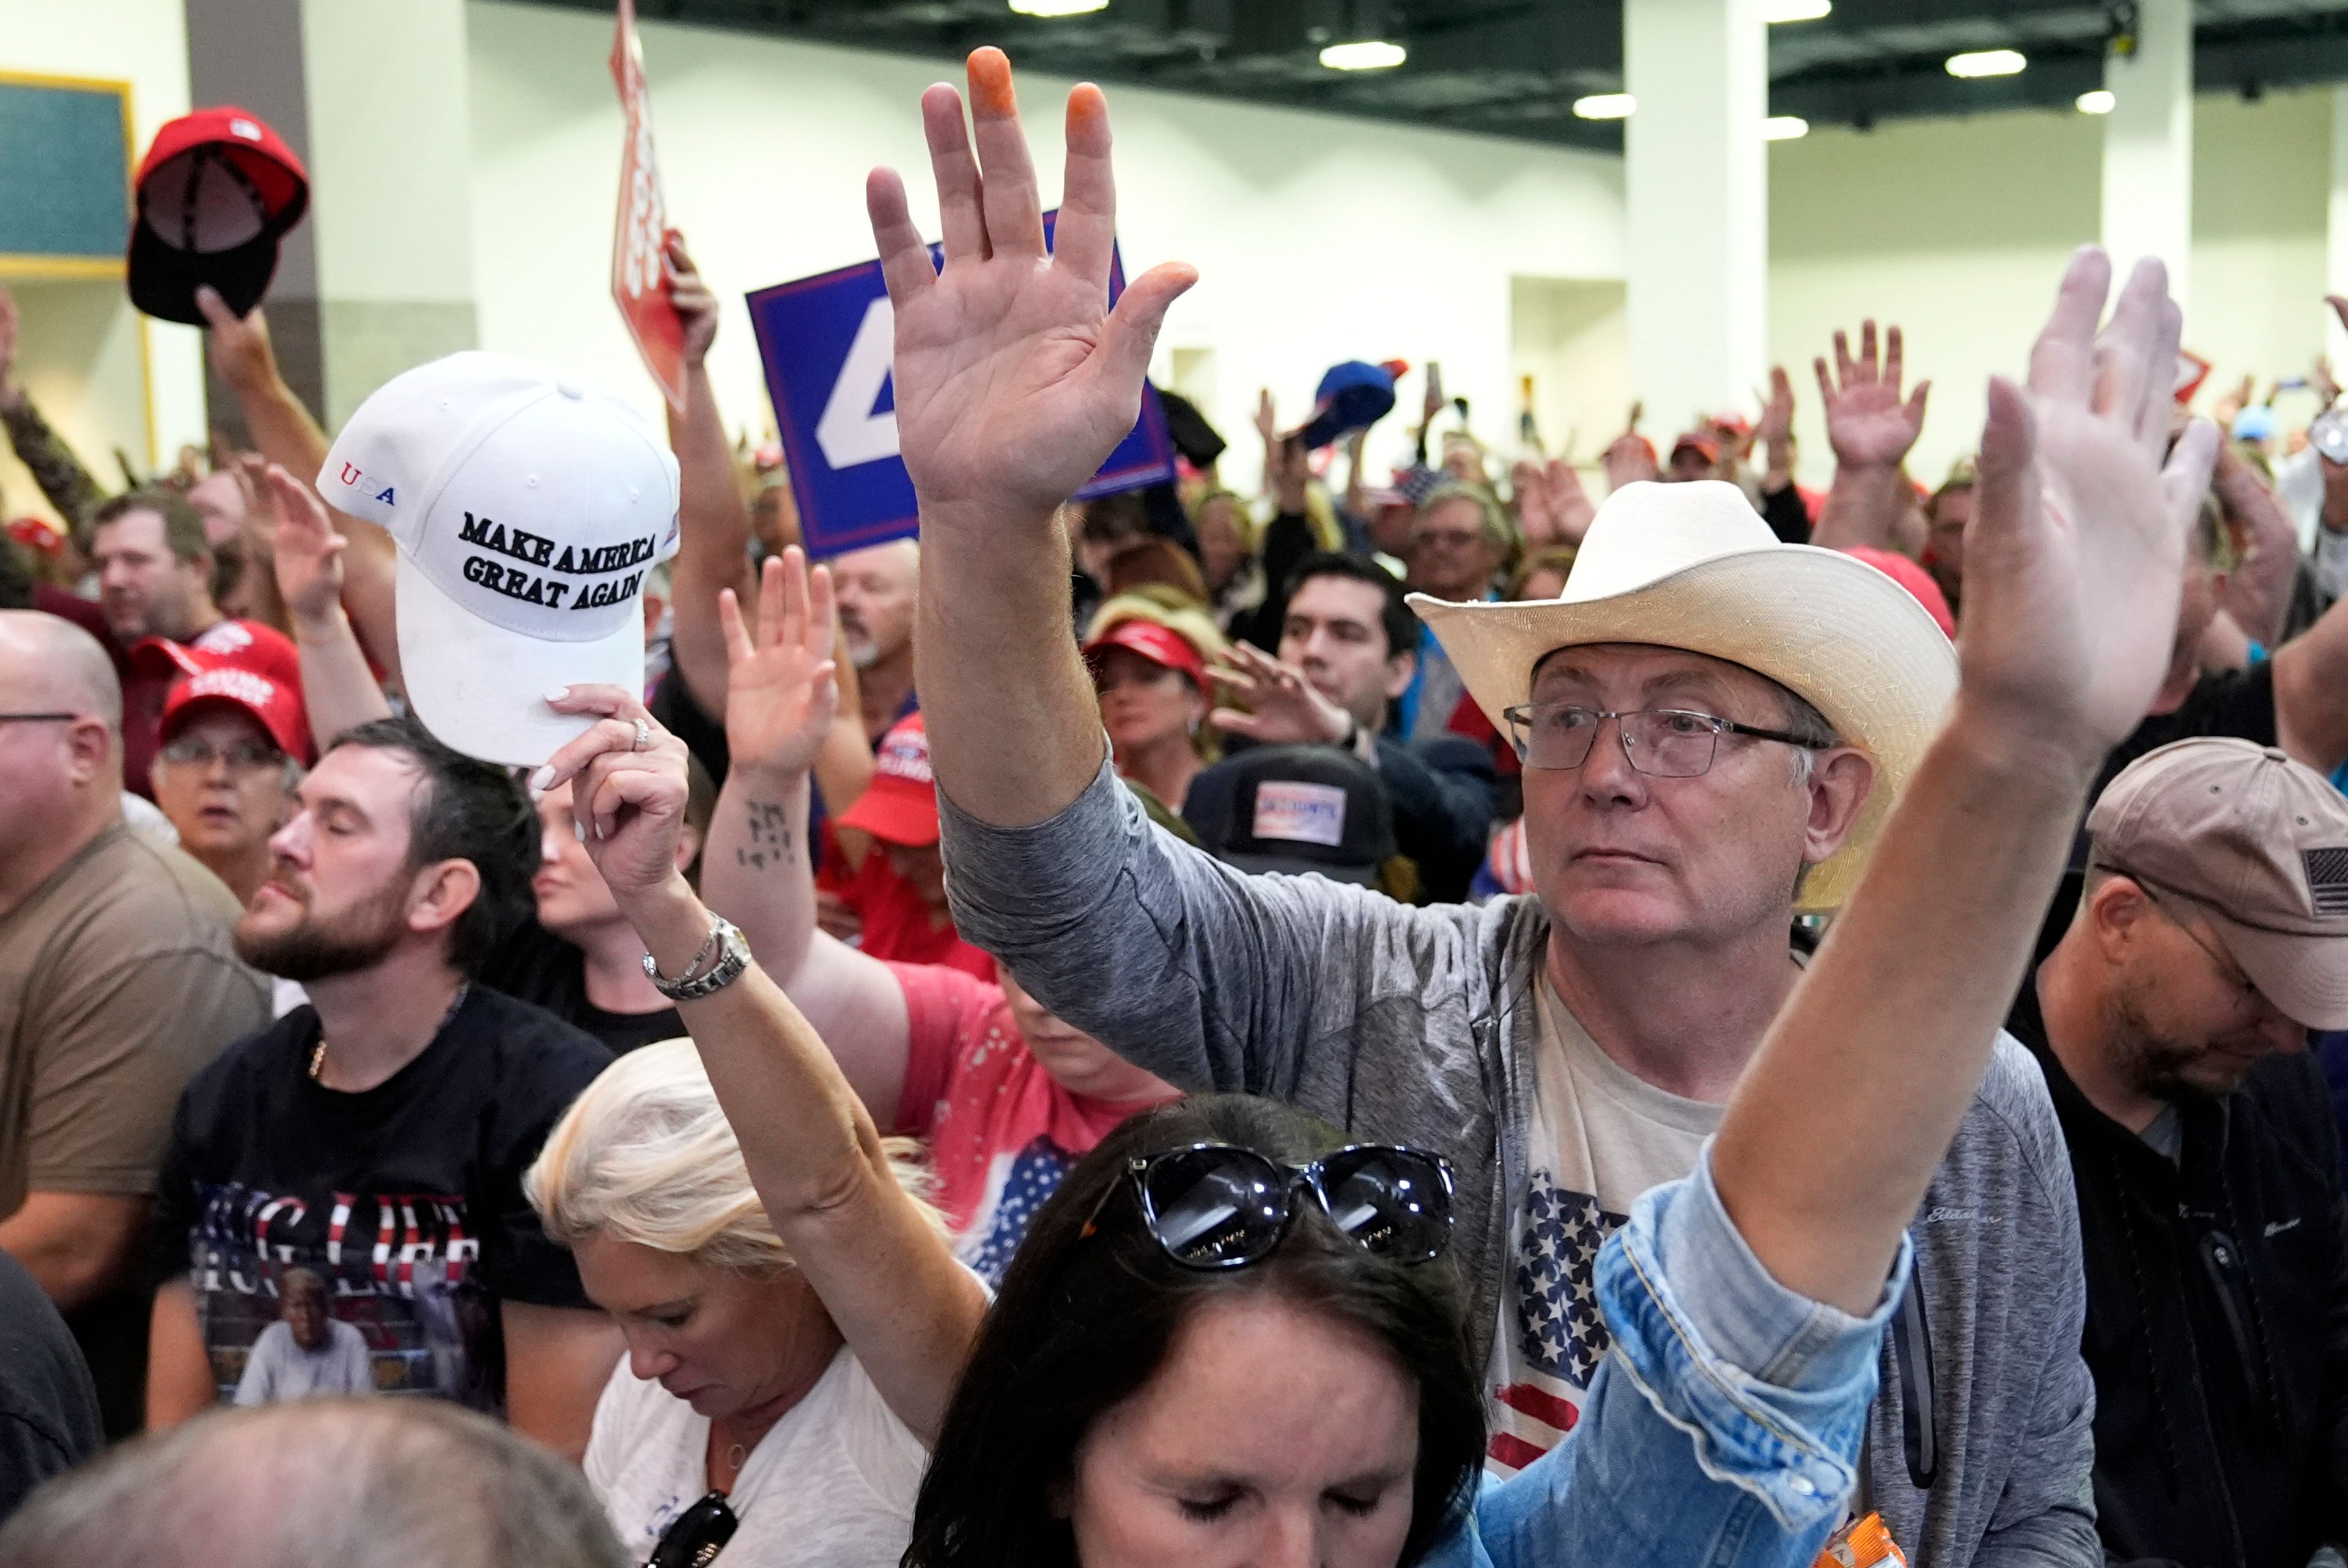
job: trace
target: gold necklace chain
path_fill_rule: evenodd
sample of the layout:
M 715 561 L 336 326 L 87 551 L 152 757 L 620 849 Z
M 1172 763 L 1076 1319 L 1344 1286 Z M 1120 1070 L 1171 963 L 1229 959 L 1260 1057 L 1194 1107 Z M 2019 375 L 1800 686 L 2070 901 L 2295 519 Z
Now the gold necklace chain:
M 433 1033 L 434 1040 L 449 1026 L 469 992 L 469 979 L 461 981 L 450 1004 Z M 328 1052 L 328 1040 L 323 1030 L 311 1056 L 307 1067 L 307 1077 L 314 1081 L 318 1081 Z

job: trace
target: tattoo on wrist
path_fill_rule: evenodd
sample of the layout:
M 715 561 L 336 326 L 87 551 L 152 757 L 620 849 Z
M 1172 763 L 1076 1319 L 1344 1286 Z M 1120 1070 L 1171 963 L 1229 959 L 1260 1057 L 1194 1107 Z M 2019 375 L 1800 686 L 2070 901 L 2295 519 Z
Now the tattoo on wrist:
M 746 801 L 745 821 L 751 844 L 736 847 L 736 864 L 755 869 L 781 868 L 791 856 L 795 838 L 789 813 L 781 802 Z

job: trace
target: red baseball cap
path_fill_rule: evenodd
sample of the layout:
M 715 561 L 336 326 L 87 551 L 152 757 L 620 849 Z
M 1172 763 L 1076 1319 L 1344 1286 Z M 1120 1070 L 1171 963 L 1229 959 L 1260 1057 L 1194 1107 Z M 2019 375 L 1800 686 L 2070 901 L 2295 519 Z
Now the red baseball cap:
M 1953 641 L 1955 634 L 1954 620 L 1945 596 L 1937 583 L 1922 567 L 1904 555 L 1871 547 L 1849 547 L 1842 551 L 1878 569 L 1899 583 L 1916 598 L 1946 636 Z
M 137 173 L 137 210 L 128 248 L 128 289 L 134 305 L 151 316 L 201 326 L 206 323 L 194 301 L 197 287 L 210 284 L 239 318 L 259 304 L 277 267 L 281 240 L 305 213 L 309 189 L 302 162 L 272 128 L 256 116 L 236 106 L 220 106 L 176 118 L 160 128 Z
M 273 628 L 251 621 L 223 620 L 186 645 L 158 638 L 144 639 L 130 651 L 132 665 L 145 674 L 183 676 L 167 694 L 159 738 L 169 740 L 176 716 L 191 702 L 215 698 L 238 705 L 259 719 L 282 748 L 307 766 L 313 760 L 310 729 L 303 695 L 298 654 L 291 640 Z
M 1183 673 L 1201 692 L 1210 690 L 1205 661 L 1197 649 L 1182 634 L 1157 621 L 1138 616 L 1118 620 L 1085 645 L 1083 651 L 1089 662 L 1099 652 L 1110 647 L 1125 648 L 1157 664 Z
M 1673 444 L 1673 456 L 1684 448 L 1696 450 L 1710 463 L 1717 464 L 1721 456 L 1721 443 L 1716 434 L 1708 428 L 1700 428 L 1680 435 Z
M 922 717 L 917 712 L 898 723 L 884 735 L 876 756 L 876 774 L 862 794 L 835 820 L 836 828 L 860 830 L 882 842 L 911 847 L 936 845 L 941 835 L 935 786 Z

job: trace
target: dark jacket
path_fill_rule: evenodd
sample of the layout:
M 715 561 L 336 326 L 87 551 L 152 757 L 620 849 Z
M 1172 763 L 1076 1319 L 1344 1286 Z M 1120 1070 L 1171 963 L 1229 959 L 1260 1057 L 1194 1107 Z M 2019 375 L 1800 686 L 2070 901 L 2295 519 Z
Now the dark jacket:
M 2269 1059 L 2223 1100 L 2180 1102 L 2181 1140 L 2176 1163 L 2094 1108 L 2051 1053 L 2034 984 L 2025 987 L 2007 1027 L 2038 1056 L 2071 1149 L 2089 1296 L 2082 1350 L 2096 1384 L 2095 1490 L 2100 1535 L 2112 1558 L 2168 1560 L 2192 1568 L 2303 1568 L 2316 1549 L 2348 1536 L 2348 1214 L 2339 1182 L 2339 1140 L 2321 1073 L 2305 1053 Z

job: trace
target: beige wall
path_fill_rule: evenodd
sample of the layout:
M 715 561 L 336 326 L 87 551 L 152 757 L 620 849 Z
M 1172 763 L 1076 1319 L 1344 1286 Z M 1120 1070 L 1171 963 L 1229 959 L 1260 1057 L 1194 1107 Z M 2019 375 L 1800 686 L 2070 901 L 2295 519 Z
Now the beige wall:
M 1903 324 L 1913 368 L 1935 381 L 1931 407 L 1912 469 L 1931 482 L 1977 438 L 1988 374 L 2019 372 L 2070 251 L 2100 231 L 2100 123 L 2077 113 L 2035 112 L 1888 124 L 1868 133 L 1827 128 L 1773 149 L 1770 350 L 1796 374 L 1805 480 L 1822 484 L 1831 470 L 1809 364 L 1839 324 L 1854 331 L 1867 314 Z M 2186 323 L 2185 344 L 2217 364 L 2219 378 L 2302 374 L 2324 343 L 2323 275 L 2333 98 L 2328 89 L 2271 94 L 2256 105 L 2214 95 L 2196 102 L 2194 307 Z M 2308 412 L 2304 400 L 2282 405 L 2286 418 Z

